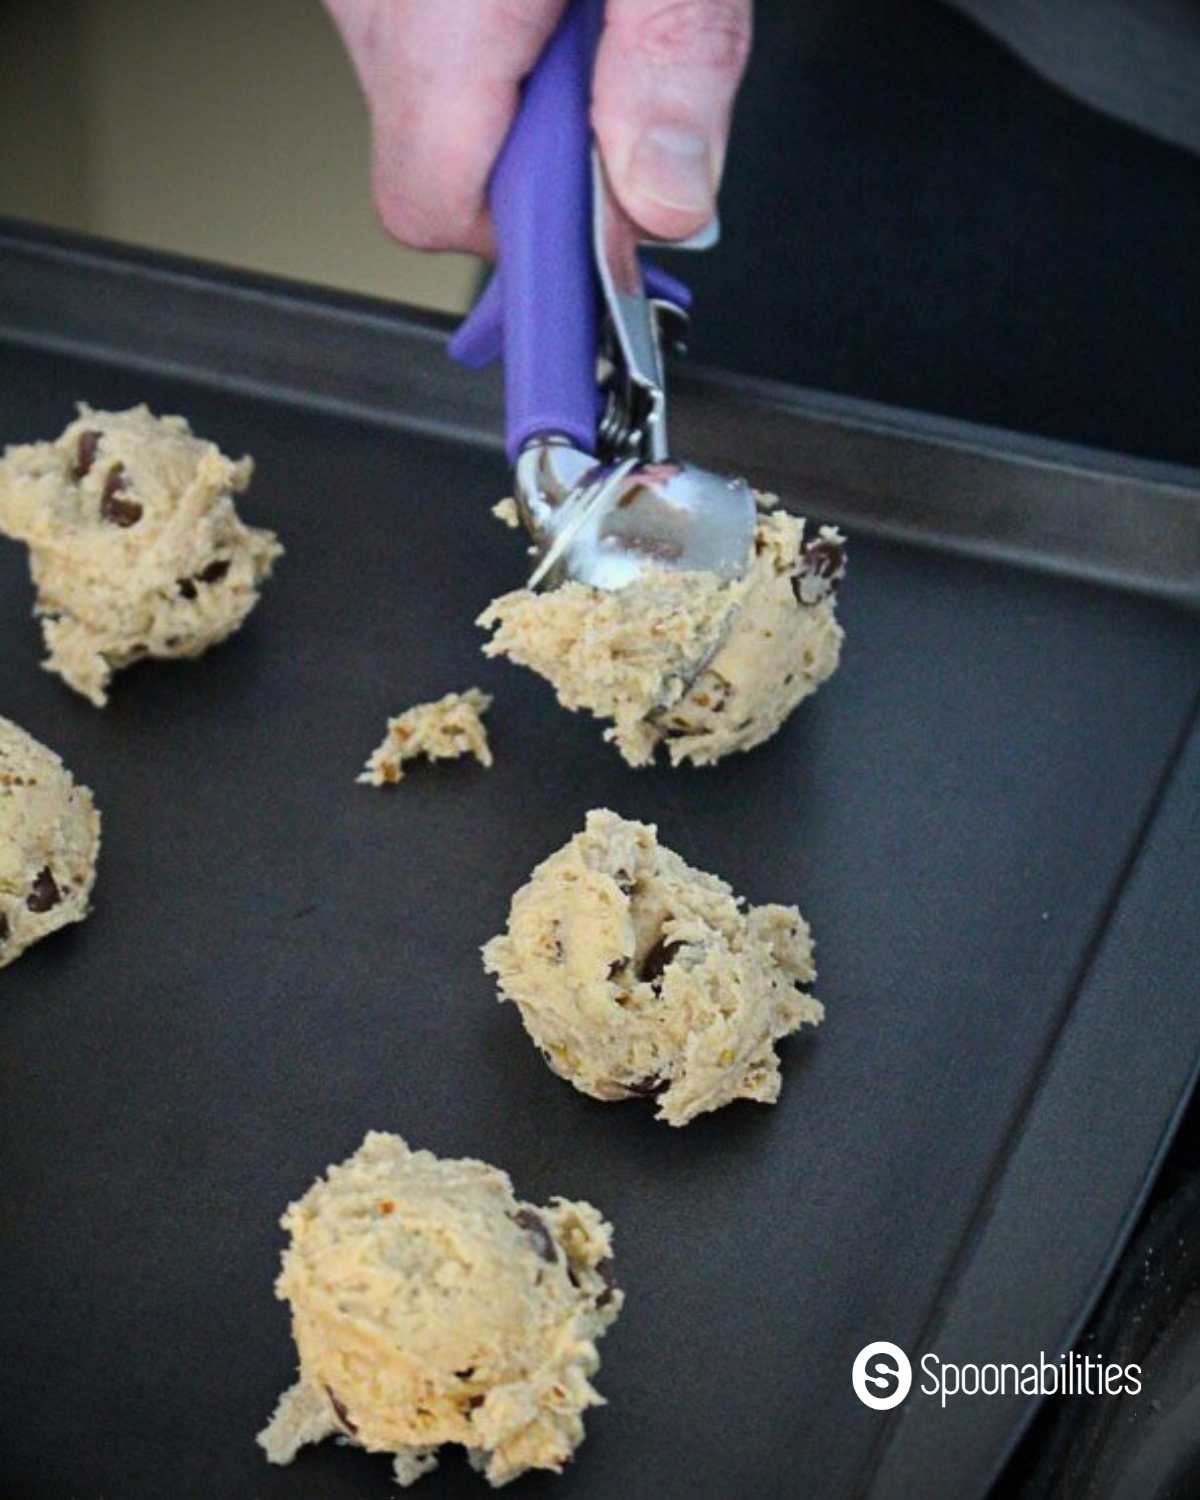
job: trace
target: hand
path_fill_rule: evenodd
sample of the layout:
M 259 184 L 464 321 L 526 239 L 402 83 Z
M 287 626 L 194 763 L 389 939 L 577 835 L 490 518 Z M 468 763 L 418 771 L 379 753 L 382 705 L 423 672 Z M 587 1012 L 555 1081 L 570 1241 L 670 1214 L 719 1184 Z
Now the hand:
M 372 119 L 374 194 L 382 224 L 398 239 L 416 248 L 493 254 L 492 230 L 485 200 L 488 177 L 517 107 L 520 82 L 530 72 L 563 10 L 564 0 L 324 0 L 347 46 L 365 94 Z M 687 237 L 710 221 L 721 176 L 733 103 L 751 45 L 751 0 L 607 0 L 605 25 L 594 69 L 592 123 L 614 188 L 626 210 L 649 236 L 670 240 Z

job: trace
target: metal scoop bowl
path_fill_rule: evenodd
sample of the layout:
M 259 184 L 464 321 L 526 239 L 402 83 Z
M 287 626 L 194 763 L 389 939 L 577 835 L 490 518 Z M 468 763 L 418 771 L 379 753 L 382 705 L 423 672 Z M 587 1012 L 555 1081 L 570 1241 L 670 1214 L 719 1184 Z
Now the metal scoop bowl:
M 569 579 L 609 591 L 624 588 L 653 570 L 708 571 L 728 582 L 744 572 L 753 534 L 755 506 L 745 481 L 725 479 L 705 469 L 670 460 L 654 462 L 631 459 L 607 466 L 559 439 L 530 444 L 521 454 L 516 469 L 517 505 L 541 555 L 528 585 L 532 588 L 552 588 Z

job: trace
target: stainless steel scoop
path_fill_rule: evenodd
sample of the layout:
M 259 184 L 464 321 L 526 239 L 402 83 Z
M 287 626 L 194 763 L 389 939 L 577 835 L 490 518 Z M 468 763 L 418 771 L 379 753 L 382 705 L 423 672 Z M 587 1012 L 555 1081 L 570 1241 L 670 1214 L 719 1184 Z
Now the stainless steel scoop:
M 681 571 L 711 571 L 727 581 L 743 573 L 751 555 L 755 518 L 754 498 L 745 480 L 727 478 L 670 457 L 662 343 L 662 323 L 686 324 L 686 310 L 678 304 L 648 298 L 639 261 L 637 231 L 611 192 L 598 152 L 592 151 L 593 246 L 605 307 L 602 370 L 606 405 L 595 456 L 580 451 L 561 435 L 542 434 L 527 440 L 517 460 L 515 480 L 517 505 L 541 555 L 529 586 L 550 588 L 570 578 L 603 589 L 620 589 L 653 568 Z
M 665 328 L 686 323 L 687 291 L 671 277 L 639 264 L 637 230 L 611 192 L 587 123 L 592 61 L 602 0 L 573 0 L 524 88 L 522 103 L 492 177 L 489 193 L 499 252 L 497 272 L 485 295 L 451 342 L 453 356 L 477 366 L 504 352 L 508 451 L 515 470 L 516 502 L 538 558 L 529 586 L 548 589 L 570 579 L 605 589 L 619 589 L 654 569 L 710 571 L 730 580 L 746 570 L 752 549 L 756 509 L 749 486 L 670 457 L 662 350 Z M 691 242 L 694 249 L 713 242 L 710 233 Z

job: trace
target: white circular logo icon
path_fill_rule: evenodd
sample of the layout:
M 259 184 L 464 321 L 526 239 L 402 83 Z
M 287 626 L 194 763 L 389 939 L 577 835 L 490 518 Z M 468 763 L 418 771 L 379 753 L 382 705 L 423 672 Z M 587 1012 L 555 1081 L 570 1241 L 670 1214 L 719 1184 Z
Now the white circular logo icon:
M 900 1404 L 908 1395 L 912 1382 L 912 1369 L 907 1355 L 896 1344 L 886 1341 L 876 1341 L 865 1346 L 855 1358 L 852 1369 L 852 1384 L 855 1394 L 866 1406 L 878 1410 L 888 1410 Z

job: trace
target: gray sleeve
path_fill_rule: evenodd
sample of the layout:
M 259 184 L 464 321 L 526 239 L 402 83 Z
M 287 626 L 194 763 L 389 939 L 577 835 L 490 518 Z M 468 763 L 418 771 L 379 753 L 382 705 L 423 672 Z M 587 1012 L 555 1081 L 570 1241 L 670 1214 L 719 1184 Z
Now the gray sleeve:
M 1200 152 L 1200 0 L 948 0 L 1022 57 L 1034 70 L 1085 102 L 1175 144 Z

